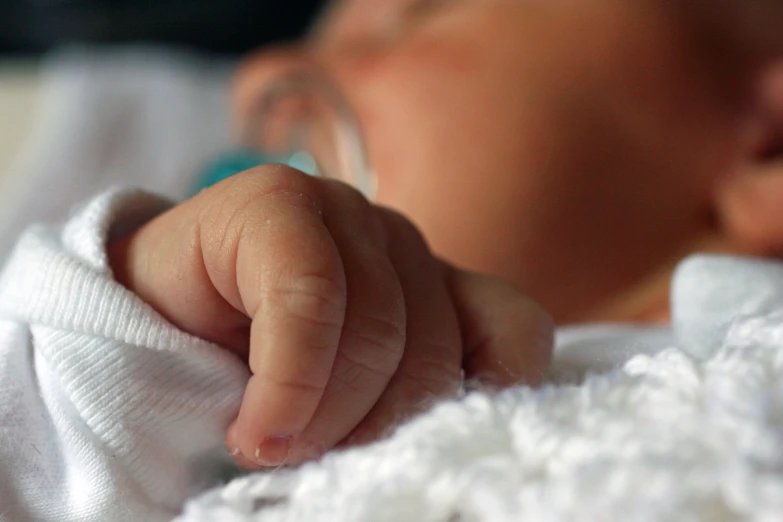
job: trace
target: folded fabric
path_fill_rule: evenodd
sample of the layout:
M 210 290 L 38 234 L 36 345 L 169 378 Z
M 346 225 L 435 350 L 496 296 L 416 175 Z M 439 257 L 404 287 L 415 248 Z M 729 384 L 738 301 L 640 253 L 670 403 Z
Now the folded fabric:
M 167 201 L 141 192 L 111 190 L 87 204 L 63 226 L 33 226 L 21 238 L 0 278 L 0 520 L 11 522 L 151 522 L 172 520 L 187 498 L 223 481 L 226 474 L 237 472 L 224 446 L 224 433 L 229 422 L 236 416 L 249 374 L 243 362 L 225 350 L 178 330 L 140 299 L 113 280 L 104 246 L 111 236 L 135 228 L 171 205 Z

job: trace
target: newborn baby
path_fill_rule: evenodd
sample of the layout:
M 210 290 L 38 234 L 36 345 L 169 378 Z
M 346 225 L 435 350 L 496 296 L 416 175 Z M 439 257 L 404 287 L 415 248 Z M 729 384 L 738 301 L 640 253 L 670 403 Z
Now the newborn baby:
M 516 0 L 439 2 L 349 0 L 335 5 L 308 43 L 252 57 L 237 78 L 237 117 L 242 119 L 257 92 L 280 68 L 314 60 L 333 78 L 357 113 L 379 181 L 377 200 L 371 203 L 349 186 L 269 165 L 233 176 L 176 207 L 148 195 L 123 191 L 101 195 L 61 228 L 36 227 L 25 235 L 9 262 L 0 287 L 3 445 L 0 513 L 12 520 L 163 520 L 174 515 L 185 498 L 214 483 L 223 456 L 249 469 L 298 464 L 338 445 L 371 441 L 439 398 L 456 395 L 466 378 L 487 386 L 539 385 L 551 353 L 553 324 L 547 313 L 521 291 L 541 302 L 557 322 L 665 320 L 669 270 L 683 256 L 702 249 L 766 255 L 779 249 L 780 211 L 769 203 L 783 188 L 773 162 L 780 105 L 773 76 L 765 76 L 782 50 L 783 6 L 774 0 L 526 2 Z

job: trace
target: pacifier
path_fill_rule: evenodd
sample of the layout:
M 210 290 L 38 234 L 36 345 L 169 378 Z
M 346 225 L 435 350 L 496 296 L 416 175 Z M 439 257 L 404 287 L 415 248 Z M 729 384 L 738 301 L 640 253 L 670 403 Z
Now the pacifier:
M 369 167 L 365 146 L 356 118 L 338 89 L 316 67 L 298 67 L 285 72 L 278 78 L 268 83 L 257 96 L 240 137 L 240 147 L 221 154 L 206 167 L 197 179 L 194 193 L 237 173 L 260 165 L 272 163 L 284 164 L 311 175 L 336 179 L 349 184 L 371 199 L 376 193 L 376 180 Z

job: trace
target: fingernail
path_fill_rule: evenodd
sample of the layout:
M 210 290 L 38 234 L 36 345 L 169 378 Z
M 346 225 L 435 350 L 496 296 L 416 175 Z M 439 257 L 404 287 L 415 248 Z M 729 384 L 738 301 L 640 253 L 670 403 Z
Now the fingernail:
M 288 457 L 291 451 L 293 440 L 291 437 L 270 437 L 263 440 L 261 444 L 256 448 L 254 458 L 255 462 L 262 466 L 271 467 L 278 466 L 284 463 Z

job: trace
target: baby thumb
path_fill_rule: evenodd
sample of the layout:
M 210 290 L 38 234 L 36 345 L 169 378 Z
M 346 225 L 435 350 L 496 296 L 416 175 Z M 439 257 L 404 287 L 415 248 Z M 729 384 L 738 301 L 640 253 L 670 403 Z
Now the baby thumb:
M 467 379 L 476 379 L 483 385 L 502 387 L 522 384 L 534 386 L 541 384 L 549 366 L 553 347 L 554 323 L 548 313 L 536 302 L 510 285 L 494 277 L 448 268 L 448 282 L 461 324 L 464 350 L 464 366 Z

